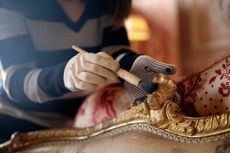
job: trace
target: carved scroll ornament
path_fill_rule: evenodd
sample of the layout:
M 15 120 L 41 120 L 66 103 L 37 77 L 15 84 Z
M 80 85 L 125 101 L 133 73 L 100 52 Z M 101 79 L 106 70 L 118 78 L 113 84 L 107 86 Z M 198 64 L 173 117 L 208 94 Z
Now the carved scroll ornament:
M 175 101 L 176 99 L 176 84 L 172 81 L 161 76 L 157 81 L 160 82 L 160 86 L 158 90 L 150 95 L 145 102 L 132 107 L 131 109 L 121 114 L 117 117 L 113 119 L 92 127 L 84 128 L 60 129 L 54 129 L 41 131 L 37 131 L 23 134 L 15 134 L 11 140 L 1 145 L 0 150 L 1 153 L 7 153 L 14 152 L 20 149 L 34 147 L 40 145 L 46 145 L 57 142 L 75 141 L 79 141 L 98 138 L 102 138 L 119 134 L 129 131 L 135 131 L 148 132 L 151 134 L 157 135 L 165 138 L 171 140 L 188 143 L 200 143 L 209 142 L 230 138 L 230 113 L 227 113 L 210 116 L 200 117 L 189 117 L 182 114 L 178 111 L 179 107 Z

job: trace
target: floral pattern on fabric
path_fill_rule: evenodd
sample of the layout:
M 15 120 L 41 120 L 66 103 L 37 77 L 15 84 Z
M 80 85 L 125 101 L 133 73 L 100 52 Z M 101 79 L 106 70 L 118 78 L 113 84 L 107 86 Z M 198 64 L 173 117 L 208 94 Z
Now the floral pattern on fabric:
M 228 81 L 229 82 L 225 82 L 221 83 L 218 89 L 219 93 L 224 97 L 228 97 L 230 94 L 230 83 L 229 85 L 230 77 L 230 59 L 226 58 L 224 63 L 223 63 L 221 68 L 220 69 L 216 69 L 215 71 L 215 75 L 210 79 L 209 84 L 213 87 L 215 83 L 216 79 L 224 80 L 222 79 L 226 78 Z
M 181 106 L 187 115 L 196 116 L 204 116 L 216 114 L 220 113 L 229 112 L 230 106 L 230 54 L 224 58 L 218 61 L 209 67 L 197 73 L 195 73 L 183 80 L 178 83 L 178 92 L 181 97 Z
M 177 83 L 178 90 L 177 91 L 180 96 L 181 101 L 179 104 L 182 112 L 189 116 L 205 116 L 214 114 L 219 113 L 230 112 L 230 54 L 210 66 L 199 72 L 194 73 L 182 80 Z M 77 114 L 76 119 L 74 125 L 76 127 L 86 127 L 94 125 L 108 120 L 129 109 L 130 107 L 130 103 L 128 94 L 124 87 L 118 84 L 112 84 L 114 85 L 109 85 L 95 92 L 86 99 Z
M 78 112 L 74 123 L 74 127 L 85 127 L 92 126 L 99 123 L 106 121 L 125 111 L 129 109 L 131 102 L 130 104 L 129 98 L 127 92 L 124 87 L 118 84 L 113 84 L 105 87 L 97 91 L 88 97 L 80 108 Z

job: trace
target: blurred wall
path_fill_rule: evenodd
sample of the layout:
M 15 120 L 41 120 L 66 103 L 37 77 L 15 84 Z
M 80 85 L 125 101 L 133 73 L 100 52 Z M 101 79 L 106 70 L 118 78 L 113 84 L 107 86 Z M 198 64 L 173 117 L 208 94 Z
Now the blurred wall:
M 209 65 L 226 54 L 230 54 L 230 0 L 140 0 L 133 0 L 133 14 L 140 14 L 144 16 L 149 24 L 151 37 L 150 39 L 144 42 L 139 42 L 139 45 L 134 45 L 135 49 L 140 53 L 146 54 L 164 62 L 176 64 L 178 70 L 176 75 L 171 77 L 178 80 Z
M 174 64 L 178 67 L 178 71 L 176 75 L 172 77 L 178 77 L 181 75 L 180 66 L 180 59 L 178 35 L 179 34 L 178 29 L 178 6 L 176 2 L 177 1 L 171 0 L 137 0 L 133 0 L 133 14 L 139 14 L 143 15 L 146 19 L 149 25 L 150 32 L 150 36 L 151 36 L 149 40 L 144 42 L 140 42 L 140 44 L 136 50 L 140 53 L 146 54 L 154 58 L 163 62 Z
M 196 71 L 205 67 L 209 65 L 223 56 L 230 53 L 230 0 L 178 0 L 179 4 L 180 32 L 181 51 L 182 55 L 183 70 L 186 75 L 192 71 Z

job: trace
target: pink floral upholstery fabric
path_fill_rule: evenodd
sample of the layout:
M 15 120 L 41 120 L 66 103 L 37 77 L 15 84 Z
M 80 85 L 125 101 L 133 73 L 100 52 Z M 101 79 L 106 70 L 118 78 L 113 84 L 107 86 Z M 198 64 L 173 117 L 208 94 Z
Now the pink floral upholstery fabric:
M 192 116 L 204 116 L 216 114 L 230 111 L 230 55 L 227 56 L 208 67 L 199 72 L 195 73 L 188 77 L 178 83 L 178 91 L 181 97 L 181 106 L 184 111 L 188 114 Z
M 128 94 L 124 87 L 119 84 L 114 84 L 104 87 L 104 88 L 97 91 L 88 97 L 84 102 L 78 112 L 74 123 L 74 127 L 88 127 L 105 121 L 108 120 L 129 109 L 131 103 L 130 103 L 129 99 Z
M 217 113 L 230 112 L 230 54 L 215 63 L 199 72 L 193 74 L 178 82 L 178 92 L 181 97 L 180 105 L 181 109 L 186 115 L 193 116 L 205 116 L 215 114 Z M 106 121 L 127 110 L 131 104 L 127 92 L 124 87 L 118 84 L 106 86 L 106 87 L 97 91 L 88 97 L 84 102 L 76 116 L 74 127 L 86 127 L 90 126 Z

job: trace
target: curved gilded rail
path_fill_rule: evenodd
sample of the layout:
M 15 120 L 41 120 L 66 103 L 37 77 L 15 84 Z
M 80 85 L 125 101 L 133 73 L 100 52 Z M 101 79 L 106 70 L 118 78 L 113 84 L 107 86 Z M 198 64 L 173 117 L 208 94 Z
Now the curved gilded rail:
M 50 145 L 53 143 L 59 143 L 75 141 L 79 141 L 103 137 L 112 136 L 129 131 L 141 131 L 146 132 L 163 137 L 167 139 L 187 143 L 194 143 L 211 142 L 228 138 L 230 138 L 230 113 L 226 113 L 203 117 L 190 117 L 182 115 L 178 111 L 178 105 L 174 101 L 176 94 L 176 84 L 172 81 L 161 76 L 157 81 L 160 83 L 160 88 L 149 96 L 145 102 L 132 107 L 131 109 L 121 114 L 117 117 L 113 119 L 92 127 L 85 128 L 55 129 L 38 131 L 22 134 L 14 134 L 11 139 L 11 140 L 1 145 L 0 148 L 0 153 L 11 153 L 26 148 L 34 147 L 40 145 Z

